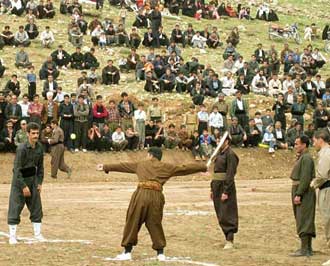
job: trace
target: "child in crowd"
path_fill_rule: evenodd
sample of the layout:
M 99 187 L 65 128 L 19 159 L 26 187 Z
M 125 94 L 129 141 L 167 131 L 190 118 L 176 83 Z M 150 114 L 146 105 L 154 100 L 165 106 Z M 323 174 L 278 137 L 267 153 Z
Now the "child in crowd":
M 200 152 L 202 156 L 202 160 L 205 161 L 207 157 L 208 157 L 211 155 L 212 151 L 212 140 L 210 135 L 209 134 L 207 129 L 205 129 L 204 128 L 203 133 L 200 137 Z
M 274 126 L 270 125 L 266 128 L 263 138 L 262 143 L 268 145 L 269 145 L 269 153 L 273 153 L 275 152 L 274 148 L 276 143 L 276 140 L 273 133 L 273 127 Z
M 34 100 L 33 99 L 33 97 L 36 93 L 36 79 L 37 79 L 36 75 L 34 71 L 34 66 L 30 66 L 28 69 L 27 79 L 28 83 L 28 96 L 30 101 Z

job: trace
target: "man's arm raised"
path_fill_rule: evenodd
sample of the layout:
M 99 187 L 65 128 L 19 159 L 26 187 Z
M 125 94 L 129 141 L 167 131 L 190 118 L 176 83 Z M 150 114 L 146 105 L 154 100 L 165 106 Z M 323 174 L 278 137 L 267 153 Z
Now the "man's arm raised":
M 136 162 L 120 162 L 122 163 L 114 164 L 98 164 L 96 169 L 99 171 L 105 171 L 103 172 L 108 173 L 111 171 L 115 172 L 132 173 L 136 173 L 136 171 L 138 163 Z

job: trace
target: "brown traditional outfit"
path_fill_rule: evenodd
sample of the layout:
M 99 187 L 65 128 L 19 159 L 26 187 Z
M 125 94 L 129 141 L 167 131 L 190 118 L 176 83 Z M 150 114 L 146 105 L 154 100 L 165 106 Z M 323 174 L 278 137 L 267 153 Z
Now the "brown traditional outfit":
M 163 210 L 165 202 L 164 196 L 162 192 L 163 185 L 173 176 L 178 176 L 187 175 L 208 170 L 205 165 L 199 163 L 195 163 L 184 165 L 174 165 L 162 162 L 155 158 L 149 160 L 138 162 L 124 162 L 116 164 L 103 165 L 104 172 L 114 171 L 128 173 L 135 173 L 138 177 L 139 182 L 136 190 L 132 196 L 127 213 L 125 229 L 121 245 L 126 248 L 137 245 L 138 241 L 138 233 L 142 225 L 145 223 L 151 237 L 153 243 L 152 248 L 155 250 L 162 250 L 166 245 L 166 241 L 162 226 Z
M 211 183 L 211 190 L 213 197 L 214 206 L 217 216 L 219 224 L 225 236 L 227 241 L 233 242 L 234 238 L 234 234 L 238 232 L 238 210 L 237 203 L 236 190 L 234 178 L 236 174 L 239 161 L 238 157 L 230 147 L 228 148 L 218 154 L 215 160 L 214 166 L 214 170 L 213 179 Z M 228 194 L 228 199 L 224 201 L 221 201 L 222 194 Z
M 59 169 L 64 172 L 69 173 L 71 170 L 66 164 L 64 161 L 64 152 L 65 150 L 63 142 L 64 142 L 64 133 L 62 129 L 58 126 L 53 130 L 52 136 L 49 140 L 49 144 L 51 145 L 51 177 L 53 178 L 57 178 L 57 174 L 58 170 Z

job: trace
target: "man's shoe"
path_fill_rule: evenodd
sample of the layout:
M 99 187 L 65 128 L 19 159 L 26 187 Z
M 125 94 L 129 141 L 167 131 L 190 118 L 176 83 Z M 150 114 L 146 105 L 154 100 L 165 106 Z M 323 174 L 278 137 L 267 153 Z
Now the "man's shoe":
M 87 151 L 86 149 L 82 149 L 82 150 L 85 154 Z
M 130 252 L 128 253 L 123 252 L 123 253 L 120 254 L 115 257 L 116 260 L 124 261 L 131 260 L 132 258 L 132 256 Z
M 9 243 L 10 245 L 14 245 L 18 244 L 18 242 L 16 238 L 17 237 L 10 237 L 9 239 Z
M 79 149 L 77 149 L 73 150 L 77 153 L 79 152 Z
M 304 256 L 308 257 L 313 255 L 312 254 L 311 250 L 309 250 L 309 237 L 302 237 L 301 240 L 301 248 L 299 249 L 295 252 L 290 254 L 289 256 L 294 257 L 300 257 Z
M 230 241 L 226 241 L 226 243 L 223 249 L 226 250 L 233 249 L 234 247 L 234 246 L 233 242 Z
M 322 266 L 329 266 L 330 264 L 330 260 L 328 260 L 328 261 L 322 264 Z
M 166 256 L 164 254 L 161 254 L 157 255 L 157 260 L 160 261 L 165 261 L 166 260 Z

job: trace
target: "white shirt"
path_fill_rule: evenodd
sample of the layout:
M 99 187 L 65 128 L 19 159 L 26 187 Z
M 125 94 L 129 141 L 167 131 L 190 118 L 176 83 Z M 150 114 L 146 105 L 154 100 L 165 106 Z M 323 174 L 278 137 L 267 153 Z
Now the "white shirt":
M 47 40 L 51 40 L 53 42 L 55 41 L 54 36 L 52 31 L 48 31 L 47 33 L 47 31 L 43 31 L 41 34 L 40 38 L 42 41 Z
M 146 118 L 146 112 L 142 110 L 143 111 L 137 110 L 135 110 L 134 113 L 134 119 L 137 120 L 144 120 L 145 122 Z
M 278 139 L 282 139 L 283 138 L 282 131 L 281 129 L 275 129 L 276 131 L 276 135 Z
M 223 119 L 222 115 L 218 112 L 216 113 L 212 112 L 209 117 L 209 125 L 212 127 L 219 128 L 223 127 Z
M 112 141 L 115 142 L 119 143 L 120 142 L 125 140 L 125 136 L 124 132 L 117 133 L 116 130 L 112 135 Z
M 288 91 L 288 89 L 291 85 L 294 89 L 295 85 L 295 84 L 293 80 L 285 80 L 283 83 L 283 90 L 284 92 Z
M 199 121 L 208 122 L 209 118 L 209 114 L 205 111 L 199 111 L 197 115 Z
M 289 104 L 293 104 L 294 102 L 294 94 L 288 94 L 287 97 L 287 101 Z
M 22 4 L 20 0 L 16 1 L 10 1 L 12 9 L 13 7 L 14 9 L 14 7 L 18 10 L 22 8 Z
M 234 87 L 234 83 L 235 83 L 233 79 L 232 78 L 230 79 L 229 80 L 227 76 L 226 76 L 222 78 L 221 77 L 222 87 L 224 88 L 233 89 Z
M 237 106 L 239 110 L 244 110 L 243 103 L 243 101 L 238 99 L 236 100 L 237 102 Z
M 192 38 L 191 43 L 198 42 L 206 42 L 207 40 L 207 39 L 200 35 L 201 36 L 197 36 L 197 34 L 195 34 Z
M 276 88 L 280 91 L 282 88 L 282 84 L 280 80 L 278 78 L 277 80 L 271 79 L 269 82 L 269 89 L 272 90 Z
M 21 106 L 22 112 L 22 117 L 29 117 L 28 111 L 29 103 L 28 101 L 26 104 L 24 102 L 20 102 L 19 105 Z
M 56 98 L 55 96 L 54 101 L 59 102 L 59 103 L 63 101 L 64 101 L 64 95 L 67 94 L 63 92 L 59 93 L 59 92 L 56 94 Z

